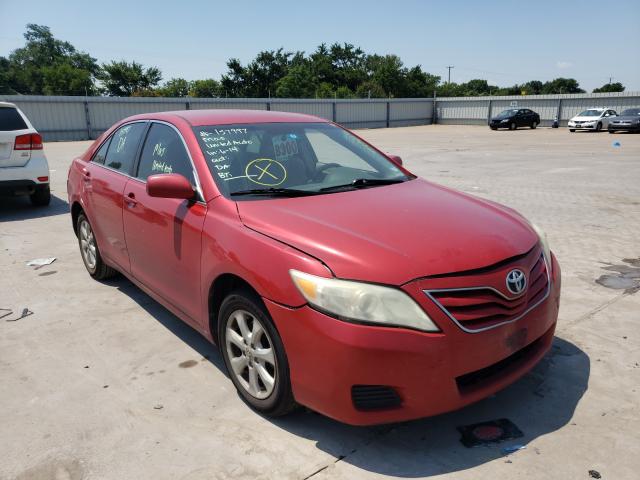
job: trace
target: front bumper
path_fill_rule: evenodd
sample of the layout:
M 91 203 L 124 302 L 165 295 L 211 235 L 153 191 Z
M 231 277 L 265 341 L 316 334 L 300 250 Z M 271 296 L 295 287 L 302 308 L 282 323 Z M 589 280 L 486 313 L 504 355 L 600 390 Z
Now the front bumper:
M 354 425 L 367 425 L 403 421 L 434 415 L 457 409 L 486 397 L 505 387 L 527 373 L 550 349 L 558 315 L 560 288 L 560 270 L 554 256 L 551 291 L 548 298 L 525 316 L 516 322 L 475 334 L 466 333 L 453 323 L 427 296 L 410 292 L 443 331 L 435 334 L 406 329 L 351 324 L 324 315 L 307 306 L 293 309 L 265 300 L 266 305 L 282 338 L 288 359 L 293 393 L 299 403 L 337 420 Z M 392 408 L 365 411 L 355 407 L 352 395 L 352 386 L 391 386 L 401 399 L 400 405 Z
M 591 125 L 582 124 L 576 125 L 576 124 L 572 122 L 568 122 L 568 128 L 573 129 L 580 130 L 578 129 L 585 130 L 596 130 L 597 126 L 597 122 Z
M 610 131 L 633 131 L 635 132 L 640 131 L 640 124 L 637 123 L 633 124 L 616 124 L 610 123 L 608 127 L 609 132 Z

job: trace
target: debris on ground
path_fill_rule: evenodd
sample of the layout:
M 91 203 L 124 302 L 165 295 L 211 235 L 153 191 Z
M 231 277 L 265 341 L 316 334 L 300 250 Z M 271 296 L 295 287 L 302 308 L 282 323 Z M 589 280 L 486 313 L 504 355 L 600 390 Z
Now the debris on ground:
M 36 267 L 35 270 L 51 264 L 56 260 L 56 257 L 49 257 L 47 258 L 39 258 L 31 260 L 25 265 L 30 266 Z
M 511 446 L 508 446 L 501 449 L 502 453 L 506 454 L 510 454 L 515 452 L 519 450 L 526 449 L 526 445 L 515 445 Z
M 589 470 L 589 472 L 588 472 L 590 477 L 596 479 L 601 479 L 601 475 L 598 471 L 594 470 Z
M 500 419 L 464 426 L 460 426 L 456 428 L 461 434 L 460 440 L 463 445 L 468 448 L 480 445 L 492 443 L 498 443 L 507 440 L 519 438 L 524 435 L 522 432 L 514 423 L 507 419 Z
M 153 408 L 157 410 L 159 410 L 163 409 L 163 405 L 161 404 L 155 404 Z
M 11 318 L 4 320 L 7 322 L 14 322 L 22 319 L 33 314 L 33 312 L 28 309 L 27 307 L 23 308 L 19 316 L 15 318 Z M 3 318 L 7 317 L 13 314 L 13 310 L 7 309 L 0 309 L 0 311 L 3 311 L 10 312 L 0 315 L 0 319 Z

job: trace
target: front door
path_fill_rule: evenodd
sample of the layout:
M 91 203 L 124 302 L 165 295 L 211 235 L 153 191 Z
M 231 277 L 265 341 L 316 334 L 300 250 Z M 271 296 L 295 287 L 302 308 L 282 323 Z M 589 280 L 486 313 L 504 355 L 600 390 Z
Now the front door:
M 144 121 L 121 126 L 101 147 L 83 169 L 83 198 L 87 207 L 86 211 L 94 231 L 100 252 L 107 262 L 115 266 L 122 271 L 128 272 L 130 268 L 129 259 L 123 226 L 123 195 L 126 183 L 128 182 L 140 142 L 147 125 Z
M 150 197 L 146 191 L 146 180 L 149 175 L 168 173 L 177 173 L 183 175 L 196 187 L 195 172 L 181 136 L 173 127 L 160 123 L 152 123 L 143 146 L 135 179 L 131 179 L 126 185 L 124 197 L 125 204 L 123 212 L 125 236 L 131 262 L 131 272 L 135 278 L 193 320 L 201 318 L 200 285 L 201 238 L 207 205 L 199 199 L 195 201 Z

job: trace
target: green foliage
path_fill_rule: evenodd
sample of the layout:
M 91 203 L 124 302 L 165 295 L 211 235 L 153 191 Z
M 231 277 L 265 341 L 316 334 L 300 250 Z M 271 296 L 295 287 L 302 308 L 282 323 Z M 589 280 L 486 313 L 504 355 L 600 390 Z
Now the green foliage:
M 162 87 L 157 90 L 159 95 L 163 97 L 184 97 L 188 96 L 191 86 L 190 82 L 182 78 L 173 78 L 166 82 Z
M 151 89 L 157 85 L 161 79 L 161 73 L 159 69 L 155 67 L 149 67 L 145 69 L 142 65 L 134 61 L 130 63 L 123 61 L 113 61 L 108 64 L 103 64 L 99 77 L 105 88 L 105 92 L 110 96 L 130 96 L 143 91 Z
M 290 52 L 283 49 L 261 51 L 245 66 L 236 58 L 228 59 L 226 72 L 219 81 L 212 78 L 192 81 L 181 78 L 172 78 L 159 87 L 162 76 L 159 69 L 152 66 L 146 67 L 134 61 L 113 61 L 99 66 L 95 58 L 86 53 L 77 51 L 70 43 L 56 39 L 47 26 L 28 24 L 24 35 L 26 42 L 24 47 L 15 50 L 7 57 L 0 57 L 0 94 L 90 95 L 103 94 L 112 96 L 227 97 L 350 98 L 370 98 L 431 97 L 435 92 L 441 97 L 500 95 L 524 95 L 574 93 L 584 93 L 577 81 L 571 78 L 558 78 L 545 82 L 537 80 L 502 88 L 489 84 L 485 79 L 473 79 L 464 83 L 441 83 L 441 77 L 423 71 L 420 65 L 406 67 L 397 55 L 366 54 L 361 48 L 349 43 L 320 44 L 309 56 L 302 52 Z M 622 92 L 625 87 L 617 81 L 598 88 L 593 92 Z
M 4 92 L 27 94 L 70 95 L 92 95 L 98 93 L 94 81 L 99 69 L 95 58 L 86 53 L 77 51 L 70 43 L 55 39 L 49 27 L 33 24 L 28 24 L 24 35 L 26 42 L 24 47 L 16 49 L 6 58 L 0 58 L 0 89 Z
M 617 82 L 613 82 L 615 83 L 609 83 L 602 86 L 593 90 L 593 93 L 601 93 L 618 92 L 622 92 L 625 90 L 625 86 L 621 84 L 623 83 Z
M 579 87 L 579 83 L 575 79 L 571 78 L 557 78 L 553 80 L 548 82 L 543 85 L 541 93 L 548 94 L 585 93 L 585 91 Z
M 202 80 L 196 80 L 191 83 L 189 92 L 189 96 L 193 97 L 208 98 L 214 98 L 220 96 L 221 86 L 219 82 L 213 79 L 206 79 Z
M 286 75 L 277 81 L 276 92 L 276 97 L 289 98 L 311 98 L 316 96 L 316 90 L 318 86 L 309 65 L 302 64 L 291 67 Z

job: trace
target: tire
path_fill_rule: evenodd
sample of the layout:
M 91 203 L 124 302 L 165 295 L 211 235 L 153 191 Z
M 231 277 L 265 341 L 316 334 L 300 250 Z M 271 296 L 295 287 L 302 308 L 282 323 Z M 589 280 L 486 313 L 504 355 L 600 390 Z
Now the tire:
M 575 133 L 575 129 L 569 129 L 569 131 L 573 133 L 574 131 Z
M 613 134 L 615 132 L 613 130 L 609 129 L 608 132 L 609 134 Z
M 44 187 L 37 187 L 33 194 L 30 195 L 30 199 L 31 203 L 35 206 L 49 206 L 51 197 L 50 191 L 50 187 L 48 185 Z
M 531 129 L 536 129 L 537 125 L 537 123 L 535 120 L 531 125 Z
M 251 291 L 243 289 L 233 292 L 227 296 L 221 305 L 218 318 L 218 334 L 219 344 L 229 375 L 241 398 L 256 411 L 270 417 L 284 416 L 296 408 L 290 383 L 290 373 L 286 354 L 280 337 L 267 311 L 259 297 Z
M 512 122 L 509 126 L 509 130 L 516 130 L 517 128 L 516 123 Z
M 97 243 L 90 224 L 84 213 L 80 213 L 77 220 L 77 233 L 79 246 L 82 260 L 89 274 L 96 280 L 102 280 L 110 278 L 116 275 L 117 271 L 105 264 L 101 257 Z
M 596 130 L 596 132 L 600 132 L 602 128 L 602 123 L 600 122 L 599 121 L 597 125 L 596 126 L 595 132 Z
M 490 129 L 494 131 L 498 129 L 495 127 L 490 127 Z

